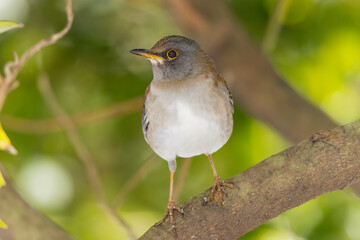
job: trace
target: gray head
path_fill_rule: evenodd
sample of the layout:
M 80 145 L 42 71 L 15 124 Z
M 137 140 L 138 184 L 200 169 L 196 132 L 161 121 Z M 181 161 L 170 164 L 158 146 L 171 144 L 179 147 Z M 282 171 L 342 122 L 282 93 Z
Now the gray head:
M 188 77 L 202 73 L 215 70 L 214 63 L 205 52 L 201 50 L 198 44 L 193 40 L 180 36 L 174 36 L 166 36 L 160 40 L 150 49 L 137 49 L 131 50 L 131 53 L 142 56 L 150 60 L 152 64 L 154 77 L 154 81 L 172 81 L 181 80 Z

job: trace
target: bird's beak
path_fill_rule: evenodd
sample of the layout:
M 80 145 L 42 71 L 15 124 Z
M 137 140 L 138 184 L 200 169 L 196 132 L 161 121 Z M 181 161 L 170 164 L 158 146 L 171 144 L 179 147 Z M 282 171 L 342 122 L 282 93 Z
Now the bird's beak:
M 153 60 L 159 63 L 161 63 L 165 61 L 165 59 L 151 52 L 150 50 L 146 49 L 134 49 L 130 51 L 132 53 L 136 55 L 138 55 L 146 58 L 150 60 Z

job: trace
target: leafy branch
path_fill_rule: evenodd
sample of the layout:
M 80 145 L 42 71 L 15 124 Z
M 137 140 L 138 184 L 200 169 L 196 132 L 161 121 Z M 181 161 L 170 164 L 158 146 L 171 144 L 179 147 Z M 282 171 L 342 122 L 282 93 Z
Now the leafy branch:
M 89 151 L 81 139 L 75 128 L 75 124 L 56 101 L 55 96 L 50 86 L 50 84 L 46 76 L 41 77 L 43 78 L 39 78 L 39 89 L 43 96 L 48 106 L 55 116 L 57 121 L 66 132 L 76 152 L 83 164 L 96 198 L 98 202 L 112 218 L 122 227 L 126 230 L 131 239 L 136 239 L 135 235 L 127 224 L 117 214 L 114 207 L 113 209 L 106 201 L 102 188 L 100 178 Z M 0 75 L 0 113 L 9 92 L 15 88 L 18 84 L 16 77 L 28 59 L 45 47 L 50 45 L 56 42 L 68 33 L 72 25 L 74 17 L 72 10 L 72 0 L 66 0 L 66 6 L 67 22 L 65 27 L 60 31 L 50 36 L 50 38 L 41 40 L 22 55 L 20 59 L 14 51 L 14 61 L 6 63 L 4 69 L 4 76 Z M 16 193 L 13 189 L 10 184 L 6 186 L 6 181 L 0 173 L 1 186 L 5 186 L 0 193 L 4 195 L 4 198 L 10 198 L 18 199 L 20 204 L 24 204 L 20 196 L 14 196 L 10 197 L 9 195 Z M 1 218 L 1 226 L 7 229 L 8 225 Z M 4 137 L 0 139 L 0 148 L 2 139 L 9 141 L 4 131 Z M 54 232 L 61 232 L 54 226 Z M 19 214 L 12 212 L 11 216 L 15 216 Z M 36 219 L 36 214 L 30 218 Z M 3 201 L 0 207 L 3 206 L 5 201 Z M 21 225 L 19 221 L 14 223 Z M 39 231 L 37 234 L 42 235 Z
M 66 35 L 70 29 L 72 25 L 74 17 L 72 10 L 72 0 L 66 0 L 66 10 L 67 22 L 65 27 L 60 31 L 51 35 L 49 39 L 43 39 L 33 46 L 28 50 L 19 58 L 16 52 L 14 52 L 14 61 L 11 61 L 5 64 L 4 69 L 4 76 L 0 75 L 0 111 L 1 113 L 6 97 L 10 91 L 17 87 L 18 83 L 16 80 L 18 74 L 26 62 L 34 55 L 42 49 L 47 46 L 53 44 Z

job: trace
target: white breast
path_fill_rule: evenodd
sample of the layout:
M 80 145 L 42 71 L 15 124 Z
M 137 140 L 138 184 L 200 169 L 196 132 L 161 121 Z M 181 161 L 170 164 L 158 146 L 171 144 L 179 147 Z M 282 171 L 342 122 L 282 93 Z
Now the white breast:
M 231 135 L 232 127 L 232 116 L 226 106 L 226 100 L 219 95 L 208 97 L 206 92 L 202 98 L 198 93 L 196 88 L 195 90 L 193 85 L 191 91 L 178 91 L 174 94 L 159 93 L 157 89 L 151 89 L 149 94 L 153 94 L 153 104 L 149 110 L 148 118 L 150 123 L 149 127 L 152 135 L 147 137 L 150 145 L 157 154 L 166 160 L 174 160 L 176 156 L 185 157 L 190 157 L 202 154 L 210 154 L 216 151 L 224 145 Z M 155 110 L 160 108 L 160 112 Z

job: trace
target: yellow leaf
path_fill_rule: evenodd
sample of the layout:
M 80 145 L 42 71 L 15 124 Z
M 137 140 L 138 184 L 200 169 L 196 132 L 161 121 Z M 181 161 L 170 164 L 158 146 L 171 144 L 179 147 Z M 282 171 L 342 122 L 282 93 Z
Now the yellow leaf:
M 6 185 L 6 182 L 0 170 L 0 188 Z
M 8 225 L 1 219 L 0 220 L 0 228 L 4 229 L 8 229 Z
M 6 134 L 0 122 L 0 150 L 6 151 L 10 153 L 11 154 L 15 155 L 17 154 L 17 150 L 13 147 L 10 141 L 10 140 Z
M 1 34 L 7 31 L 11 30 L 15 28 L 19 28 L 23 27 L 23 24 L 15 21 L 5 20 L 0 20 L 0 34 Z

